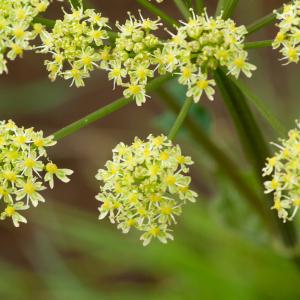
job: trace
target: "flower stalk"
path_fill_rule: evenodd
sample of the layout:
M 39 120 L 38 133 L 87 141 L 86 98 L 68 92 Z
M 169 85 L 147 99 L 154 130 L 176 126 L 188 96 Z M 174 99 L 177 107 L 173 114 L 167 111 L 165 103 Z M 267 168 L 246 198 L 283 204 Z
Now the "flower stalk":
M 271 47 L 272 45 L 273 40 L 264 40 L 260 41 L 247 42 L 244 44 L 244 48 L 245 50 L 252 49 L 263 48 L 267 47 Z
M 59 130 L 53 134 L 55 140 L 59 140 L 72 134 L 87 126 L 92 123 L 101 119 L 111 114 L 132 103 L 134 103 L 134 99 L 132 97 L 128 98 L 122 97 L 111 103 L 74 122 Z M 166 81 L 170 79 L 170 75 L 165 75 L 152 80 L 147 86 L 146 89 L 149 92 L 155 89 L 161 85 Z
M 268 212 L 261 207 L 261 198 L 249 183 L 248 183 L 239 170 L 239 166 L 205 133 L 199 125 L 192 117 L 187 115 L 185 122 L 186 127 L 196 143 L 217 163 L 220 169 L 226 173 L 235 185 L 236 189 L 245 197 L 251 208 L 257 212 L 270 234 L 275 235 L 274 223 L 272 222 L 268 216 Z M 175 99 L 163 88 L 159 88 L 157 92 L 164 104 L 177 115 L 180 113 L 181 108 Z
M 192 98 L 187 98 L 184 102 L 184 103 L 177 117 L 175 122 L 168 135 L 169 140 L 173 140 L 176 136 L 183 124 L 184 123 L 187 116 L 191 107 L 192 107 L 193 103 L 194 102 Z
M 249 25 L 247 26 L 248 36 L 271 24 L 275 22 L 276 20 L 276 14 L 273 12 L 255 21 Z M 281 11 L 282 10 L 282 6 L 281 8 L 275 10 L 277 11 Z

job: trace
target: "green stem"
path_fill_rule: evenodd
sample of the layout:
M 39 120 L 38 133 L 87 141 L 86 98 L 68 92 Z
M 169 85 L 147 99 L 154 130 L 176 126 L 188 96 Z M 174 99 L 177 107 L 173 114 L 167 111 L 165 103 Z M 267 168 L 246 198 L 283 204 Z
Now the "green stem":
M 187 98 L 184 103 L 178 115 L 174 124 L 169 133 L 168 138 L 171 140 L 173 140 L 176 136 L 179 130 L 183 124 L 187 116 L 190 109 L 193 104 L 193 99 L 191 98 Z
M 34 23 L 38 23 L 43 25 L 47 27 L 48 29 L 52 29 L 55 25 L 55 22 L 57 21 L 48 19 L 38 16 L 36 16 L 33 20 L 32 22 Z
M 204 8 L 204 1 L 202 0 L 195 0 L 196 8 L 196 12 L 198 15 L 201 14 Z
M 229 177 L 235 185 L 236 189 L 243 195 L 248 202 L 250 206 L 258 213 L 262 221 L 266 226 L 270 233 L 273 235 L 275 234 L 274 229 L 274 225 L 270 220 L 266 211 L 261 208 L 261 199 L 253 188 L 242 175 L 239 170 L 239 166 L 207 135 L 199 125 L 195 119 L 190 116 L 186 116 L 185 125 L 191 135 L 194 139 L 196 143 L 200 145 L 206 152 L 218 165 Z M 180 106 L 175 99 L 171 96 L 169 92 L 162 88 L 157 90 L 158 94 L 165 104 L 165 105 L 177 115 L 180 113 Z
M 126 98 L 122 97 L 107 105 L 99 109 L 79 120 L 61 129 L 53 134 L 55 140 L 59 140 L 64 138 L 76 132 L 90 124 L 105 117 L 129 104 L 134 102 L 132 98 Z
M 188 8 L 183 1 L 184 0 L 173 0 L 173 1 L 179 10 L 186 20 L 188 20 L 190 17 L 190 12 Z
M 244 48 L 245 50 L 252 49 L 268 47 L 271 47 L 273 42 L 273 40 L 261 40 L 263 41 L 258 41 L 248 42 L 244 44 Z
M 231 115 L 236 127 L 245 152 L 248 158 L 254 166 L 257 176 L 260 180 L 263 187 L 263 179 L 261 173 L 261 171 L 265 163 L 266 158 L 270 156 L 268 147 L 247 103 L 243 94 L 239 88 L 232 83 L 231 79 L 227 77 L 225 73 L 219 68 L 215 73 L 215 79 L 223 97 L 225 103 Z M 267 196 L 265 201 L 261 203 L 261 209 L 267 212 L 270 222 L 273 222 L 279 235 L 287 247 L 294 249 L 297 244 L 297 235 L 292 223 L 283 224 L 270 208 L 273 203 L 273 200 L 271 196 Z
M 59 140 L 72 134 L 87 126 L 92 123 L 101 119 L 120 109 L 129 104 L 135 101 L 131 98 L 125 98 L 123 97 L 101 108 L 82 118 L 59 130 L 53 134 L 55 140 Z M 158 87 L 166 81 L 170 79 L 171 75 L 165 75 L 152 80 L 147 86 L 146 89 L 147 92 L 150 92 Z
M 217 4 L 216 16 L 220 15 L 223 12 L 222 16 L 224 20 L 225 19 L 229 18 L 232 14 L 239 1 L 240 0 L 219 0 L 218 5 Z
M 247 35 L 250 35 L 267 26 L 271 24 L 276 21 L 276 14 L 273 12 L 255 21 L 251 24 L 247 26 L 247 31 L 248 31 Z M 282 11 L 283 7 L 281 7 L 275 10 L 279 12 Z
M 137 2 L 148 10 L 156 16 L 158 16 L 166 23 L 172 26 L 175 25 L 179 25 L 179 23 L 178 22 L 156 6 L 148 1 L 149 0 L 136 0 Z

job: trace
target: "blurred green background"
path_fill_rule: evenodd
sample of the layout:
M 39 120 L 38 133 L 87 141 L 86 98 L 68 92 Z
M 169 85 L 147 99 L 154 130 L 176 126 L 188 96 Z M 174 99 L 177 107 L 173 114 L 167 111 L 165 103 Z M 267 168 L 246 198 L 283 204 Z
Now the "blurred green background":
M 139 241 L 137 233 L 123 234 L 106 221 L 98 221 L 98 202 L 93 198 L 99 189 L 93 174 L 111 157 L 111 149 L 120 141 L 129 142 L 136 136 L 145 137 L 150 133 L 167 132 L 176 116 L 166 110 L 157 94 L 141 108 L 132 105 L 59 142 L 51 151 L 50 155 L 60 166 L 73 169 L 72 182 L 66 185 L 58 183 L 53 191 L 46 193 L 47 203 L 31 210 L 28 216 L 29 224 L 17 229 L 8 221 L 0 222 L 0 299 L 21 300 L 42 300 L 145 299 L 190 300 L 203 299 L 239 299 L 243 300 L 278 299 L 300 299 L 300 290 L 297 284 L 300 279 L 300 271 L 288 259 L 280 247 L 269 238 L 256 216 L 226 176 L 203 150 L 190 137 L 184 128 L 177 139 L 186 154 L 191 155 L 195 161 L 192 172 L 194 187 L 200 195 L 198 203 L 188 205 L 179 223 L 174 229 L 175 241 L 165 245 L 155 242 L 144 248 Z M 0 109 L 1 119 L 14 119 L 18 125 L 33 126 L 49 134 L 119 97 L 122 91 L 112 91 L 112 84 L 103 72 L 95 72 L 84 89 L 69 88 L 68 82 L 60 81 L 50 83 L 43 65 L 43 56 L 26 53 L 24 58 L 9 64 L 9 74 L 0 77 Z M 280 118 L 286 126 L 293 127 L 294 121 L 299 115 L 299 66 L 291 65 L 284 67 L 280 65 L 278 53 L 270 49 L 250 50 L 251 61 L 259 67 L 248 85 Z M 238 162 L 248 180 L 253 180 L 253 174 L 245 160 L 233 127 L 219 96 L 212 103 L 205 99 L 193 109 L 193 116 L 209 135 L 231 156 Z M 283 1 L 267 0 L 241 0 L 234 16 L 238 23 L 248 24 L 282 5 Z M 133 0 L 121 0 L 99 1 L 89 1 L 113 21 L 126 19 L 126 11 L 137 12 L 138 7 Z M 185 91 L 174 82 L 170 82 L 164 88 L 174 95 L 181 102 Z M 274 35 L 274 28 L 270 27 L 254 35 L 252 39 L 271 39 Z M 165 0 L 162 7 L 175 18 L 180 16 L 174 7 L 171 0 Z M 271 141 L 277 138 L 264 121 L 257 117 L 264 129 L 266 139 Z M 48 16 L 54 18 L 61 15 L 56 2 Z M 217 2 L 208 0 L 208 9 L 211 14 Z

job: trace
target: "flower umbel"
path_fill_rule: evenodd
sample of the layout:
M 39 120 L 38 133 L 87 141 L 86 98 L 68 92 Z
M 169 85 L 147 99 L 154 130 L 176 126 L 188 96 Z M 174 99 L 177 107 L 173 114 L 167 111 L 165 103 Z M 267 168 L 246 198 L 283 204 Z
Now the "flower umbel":
M 36 132 L 33 128 L 26 129 L 22 127 L 18 127 L 12 120 L 9 121 L 0 121 L 0 219 L 3 220 L 11 216 L 14 226 L 19 227 L 19 222 L 27 223 L 26 219 L 18 211 L 29 209 L 31 205 L 35 207 L 41 202 L 46 201 L 39 192 L 46 189 L 45 185 L 48 181 L 50 186 L 53 189 L 53 177 L 54 175 L 64 182 L 69 182 L 68 176 L 74 172 L 68 169 L 60 169 L 50 161 L 45 149 L 56 144 L 52 136 L 48 137 L 43 137 L 43 131 Z
M 32 49 L 30 42 L 36 37 L 39 32 L 38 28 L 42 28 L 39 23 L 32 27 L 31 24 L 32 20 L 40 13 L 45 11 L 51 1 L 45 0 L 20 0 L 16 1 L 8 0 L 0 0 L 0 70 L 0 74 L 7 71 L 7 58 L 13 60 L 17 57 L 22 57 L 24 51 Z
M 277 20 L 279 20 L 278 26 L 279 30 L 274 40 L 272 45 L 274 49 L 280 48 L 280 52 L 283 56 L 282 60 L 286 60 L 286 64 L 293 63 L 291 62 L 298 63 L 300 55 L 300 1 L 296 0 L 289 4 L 285 4 L 282 12 L 276 12 Z
M 213 79 L 208 79 L 211 71 L 219 67 L 225 67 L 232 76 L 239 77 L 240 73 L 244 73 L 247 77 L 251 77 L 252 73 L 257 67 L 247 62 L 248 54 L 244 49 L 244 41 L 247 31 L 245 26 L 237 26 L 232 19 L 223 20 L 221 15 L 215 18 L 207 16 L 206 10 L 201 16 L 196 15 L 191 9 L 192 16 L 187 23 L 181 22 L 182 26 L 178 27 L 176 34 L 170 33 L 173 37 L 164 44 L 163 49 L 158 49 L 155 54 L 159 64 L 159 69 L 161 73 L 168 72 L 177 72 L 179 76 L 179 83 L 188 86 L 187 96 L 193 97 L 194 101 L 198 102 L 204 92 L 209 99 L 213 100 L 214 91 L 213 87 L 215 83 Z
M 140 19 L 138 19 L 129 13 L 129 18 L 122 26 L 118 21 L 116 25 L 119 30 L 115 43 L 115 46 L 112 50 L 109 59 L 106 63 L 101 64 L 101 67 L 109 72 L 108 76 L 109 80 L 113 80 L 114 85 L 125 87 L 124 94 L 125 97 L 132 97 L 135 99 L 138 106 L 142 105 L 146 100 L 147 95 L 145 89 L 148 79 L 154 77 L 155 70 L 157 66 L 153 53 L 161 44 L 159 40 L 152 32 L 157 30 L 161 26 L 160 19 L 155 20 L 145 19 L 140 13 Z
M 268 159 L 265 167 L 263 170 L 263 176 L 271 176 L 271 179 L 265 182 L 265 193 L 274 193 L 274 205 L 272 208 L 278 212 L 278 216 L 285 222 L 294 218 L 300 205 L 300 184 L 299 186 L 300 178 L 300 123 L 297 121 L 297 128 L 289 131 L 287 139 L 281 139 L 279 144 L 274 144 L 278 149 L 274 156 Z
M 43 45 L 37 48 L 40 53 L 50 53 L 53 59 L 44 61 L 47 69 L 50 72 L 49 77 L 53 82 L 58 76 L 67 79 L 71 79 L 71 85 L 75 84 L 78 87 L 84 86 L 84 79 L 90 77 L 90 72 L 99 66 L 102 58 L 101 53 L 104 48 L 104 42 L 108 37 L 107 31 L 108 27 L 107 23 L 109 19 L 102 17 L 101 13 L 97 13 L 92 9 L 83 10 L 83 8 L 75 9 L 73 7 L 71 13 L 64 12 L 64 19 L 56 21 L 55 25 L 52 31 L 43 30 L 40 35 Z
M 96 178 L 104 183 L 100 188 L 100 193 L 95 197 L 101 202 L 100 213 L 100 220 L 107 216 L 112 223 L 118 223 L 118 229 L 121 229 L 123 233 L 128 233 L 132 227 L 143 232 L 141 239 L 144 245 L 149 244 L 152 238 L 158 238 L 161 242 L 166 243 L 168 239 L 173 239 L 171 232 L 170 226 L 176 223 L 176 217 L 182 213 L 182 208 L 188 201 L 195 202 L 197 194 L 190 189 L 191 178 L 187 174 L 189 171 L 189 165 L 193 164 L 191 157 L 183 156 L 179 145 L 175 146 L 163 135 L 155 137 L 150 135 L 145 142 L 138 138 L 129 146 L 121 143 L 116 146 L 113 151 L 113 159 L 107 162 L 104 169 L 99 170 Z

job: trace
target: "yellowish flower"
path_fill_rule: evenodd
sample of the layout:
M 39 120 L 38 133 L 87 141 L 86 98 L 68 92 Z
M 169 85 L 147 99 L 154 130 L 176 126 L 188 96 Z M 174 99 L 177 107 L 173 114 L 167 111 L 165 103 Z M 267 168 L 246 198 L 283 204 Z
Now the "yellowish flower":
M 273 49 L 281 48 L 279 50 L 283 57 L 282 60 L 286 60 L 286 64 L 293 63 L 298 63 L 300 55 L 300 17 L 299 13 L 300 7 L 300 0 L 295 0 L 290 4 L 284 4 L 283 10 L 279 12 L 276 12 L 277 20 L 279 21 L 276 25 L 279 29 L 274 40 L 272 45 Z
M 46 149 L 47 148 L 56 144 L 52 136 L 48 137 L 43 137 L 43 131 L 36 132 L 33 128 L 28 128 L 18 127 L 12 120 L 6 121 L 0 121 L 0 207 L 4 208 L 0 213 L 0 221 L 10 217 L 17 228 L 20 222 L 27 223 L 26 219 L 18 211 L 29 209 L 31 205 L 35 207 L 41 202 L 45 201 L 40 192 L 46 189 L 45 183 L 49 182 L 50 187 L 53 188 L 53 177 L 54 175 L 62 181 L 67 183 L 69 180 L 67 176 L 73 173 L 70 169 L 59 169 L 54 163 L 50 162 Z
M 7 71 L 7 58 L 13 60 L 17 57 L 22 57 L 24 51 L 32 49 L 31 41 L 34 40 L 38 33 L 38 23 L 34 27 L 30 26 L 34 18 L 40 13 L 46 10 L 51 0 L 20 0 L 16 1 L 8 0 L 0 0 L 0 12 L 1 10 L 0 19 L 0 74 Z
M 190 157 L 182 156 L 180 146 L 175 146 L 163 135 L 155 137 L 150 135 L 146 142 L 136 138 L 130 147 L 122 143 L 116 146 L 113 152 L 113 160 L 106 163 L 106 169 L 100 169 L 95 177 L 101 181 L 100 192 L 95 198 L 101 202 L 99 219 L 104 219 L 107 215 L 112 223 L 118 223 L 117 227 L 124 233 L 128 233 L 132 227 L 142 232 L 141 239 L 144 245 L 149 244 L 152 238 L 158 238 L 161 242 L 166 243 L 168 239 L 173 239 L 171 232 L 170 226 L 176 223 L 176 217 L 182 213 L 183 206 L 189 201 L 194 202 L 198 195 L 190 189 L 191 178 L 187 175 L 189 167 L 193 163 Z
M 265 182 L 265 193 L 274 193 L 274 204 L 272 208 L 278 212 L 278 216 L 285 222 L 294 218 L 298 210 L 300 203 L 300 188 L 299 186 L 300 176 L 300 125 L 297 121 L 297 128 L 289 131 L 288 138 L 280 140 L 280 144 L 274 144 L 278 150 L 273 157 L 267 159 L 266 165 L 263 170 L 263 176 L 271 176 L 271 178 Z

